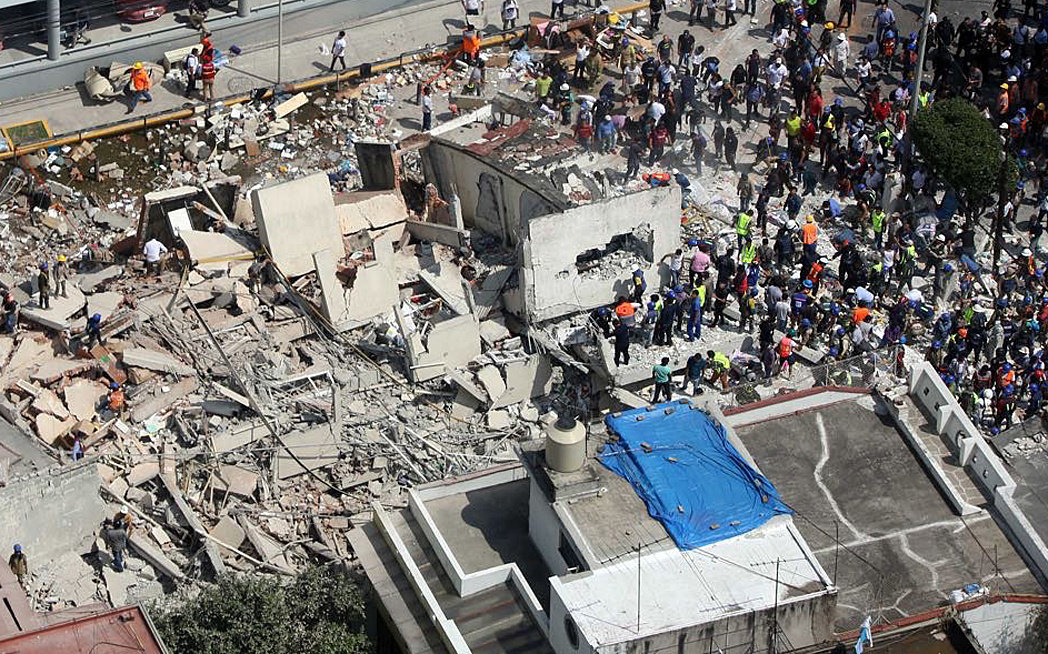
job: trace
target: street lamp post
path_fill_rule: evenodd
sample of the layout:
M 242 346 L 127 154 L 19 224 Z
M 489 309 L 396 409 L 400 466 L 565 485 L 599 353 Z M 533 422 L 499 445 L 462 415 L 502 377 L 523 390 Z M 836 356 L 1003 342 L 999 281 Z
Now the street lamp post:
M 282 46 L 283 42 L 282 38 L 283 26 L 283 0 L 278 0 L 278 17 L 277 34 L 278 38 L 277 51 L 277 63 L 276 82 L 279 84 L 282 80 Z

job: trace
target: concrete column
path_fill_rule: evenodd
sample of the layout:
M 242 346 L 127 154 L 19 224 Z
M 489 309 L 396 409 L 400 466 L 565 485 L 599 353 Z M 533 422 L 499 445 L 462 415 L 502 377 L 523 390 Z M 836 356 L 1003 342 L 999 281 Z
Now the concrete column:
M 47 34 L 48 58 L 55 61 L 59 58 L 61 50 L 60 35 L 60 18 L 61 14 L 60 5 L 60 0 L 47 0 L 47 24 L 46 28 Z
M 237 9 L 237 13 L 239 17 L 246 17 L 250 14 L 249 0 L 238 0 Z

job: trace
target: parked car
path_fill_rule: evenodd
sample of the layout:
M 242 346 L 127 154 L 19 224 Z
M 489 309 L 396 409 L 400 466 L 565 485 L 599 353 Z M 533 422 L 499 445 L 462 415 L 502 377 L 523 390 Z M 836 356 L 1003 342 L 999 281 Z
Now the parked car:
M 136 23 L 154 20 L 165 14 L 169 4 L 168 0 L 115 0 L 115 4 L 119 18 L 125 22 Z

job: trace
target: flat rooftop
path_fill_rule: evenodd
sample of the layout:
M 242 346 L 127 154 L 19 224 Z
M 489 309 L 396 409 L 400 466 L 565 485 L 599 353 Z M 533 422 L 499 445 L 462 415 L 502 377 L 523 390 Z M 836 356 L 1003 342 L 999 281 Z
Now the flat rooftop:
M 1004 461 L 1016 485 L 1013 497 L 1043 541 L 1048 542 L 1048 440 L 1038 420 L 1025 422 L 1021 427 L 1011 429 L 999 439 L 991 441 Z
M 762 420 L 735 429 L 745 447 L 796 513 L 795 524 L 839 589 L 837 630 L 853 630 L 867 614 L 880 615 L 890 619 L 909 616 L 947 603 L 950 591 L 975 581 L 1001 593 L 1037 593 L 1042 591 L 1027 565 L 988 511 L 963 518 L 953 512 L 884 409 L 872 395 L 860 395 L 818 408 L 817 396 L 809 397 L 810 410 L 775 416 L 771 406 L 760 407 Z M 743 413 L 731 416 L 741 425 Z
M 691 550 L 668 549 L 623 559 L 599 569 L 555 578 L 551 582 L 586 639 L 594 647 L 611 645 L 714 621 L 733 614 L 759 611 L 794 598 L 824 594 L 827 590 L 817 563 L 812 559 L 789 516 L 777 516 L 755 530 Z
M 533 591 L 545 609 L 549 609 L 549 582 L 550 572 L 528 535 L 528 509 L 530 481 L 525 478 L 444 497 L 424 501 L 424 505 L 465 573 L 472 573 L 509 563 L 516 563 Z

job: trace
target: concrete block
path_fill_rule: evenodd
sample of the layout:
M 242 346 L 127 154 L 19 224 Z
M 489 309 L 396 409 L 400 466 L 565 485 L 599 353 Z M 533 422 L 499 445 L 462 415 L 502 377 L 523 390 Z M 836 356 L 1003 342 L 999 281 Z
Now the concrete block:
M 136 422 L 143 422 L 151 416 L 165 410 L 179 400 L 198 388 L 199 382 L 195 376 L 185 378 L 172 386 L 167 393 L 162 393 L 136 404 L 132 410 L 132 419 Z
M 470 246 L 470 237 L 468 232 L 451 226 L 408 219 L 406 223 L 406 228 L 413 238 L 420 241 L 440 243 L 457 249 Z
M 36 371 L 30 375 L 30 379 L 45 384 L 50 384 L 64 377 L 77 375 L 77 374 L 88 371 L 96 366 L 95 361 L 50 359 L 46 361 L 38 367 Z M 14 360 L 10 366 L 14 368 Z
M 87 315 L 101 314 L 103 322 L 109 319 L 117 310 L 123 302 L 124 296 L 120 293 L 110 291 L 101 293 L 94 293 L 87 296 Z
M 341 235 L 336 217 L 330 185 L 326 174 L 318 173 L 306 177 L 255 191 L 252 195 L 252 203 L 260 237 L 278 267 L 285 275 L 293 277 L 308 273 L 314 269 L 312 253 L 328 248 L 341 242 Z
M 96 408 L 106 395 L 107 391 L 103 385 L 88 379 L 79 379 L 64 388 L 65 401 L 70 413 L 79 420 L 90 420 L 95 416 Z
M 358 268 L 352 288 L 347 293 L 347 303 L 346 320 L 358 324 L 376 317 L 386 315 L 399 303 L 400 297 L 398 285 L 391 264 L 375 261 Z
M 37 390 L 37 394 L 31 405 L 32 409 L 38 412 L 51 414 L 60 420 L 65 420 L 70 417 L 70 412 L 60 398 L 52 391 L 48 387 Z
M 275 455 L 277 459 L 277 475 L 280 480 L 303 474 L 308 470 L 317 470 L 334 464 L 339 459 L 339 451 L 336 437 L 332 432 L 330 426 L 325 424 L 309 430 L 296 432 L 282 436 L 283 441 L 299 460 L 298 462 L 283 448 L 276 450 Z
M 239 549 L 246 537 L 243 528 L 232 518 L 224 515 L 208 533 L 217 540 L 235 549 Z
M 499 369 L 493 365 L 487 365 L 477 371 L 476 376 L 481 385 L 490 398 L 501 398 L 506 390 L 506 384 Z
M 76 419 L 70 416 L 63 420 L 56 417 L 48 413 L 39 413 L 35 419 L 35 425 L 38 437 L 45 443 L 49 445 L 55 445 L 57 441 L 67 435 L 77 423 Z
M 417 382 L 438 377 L 450 369 L 464 366 L 481 353 L 481 344 L 479 326 L 473 316 L 468 314 L 436 323 L 426 336 L 424 343 L 416 343 L 411 339 L 417 339 L 417 334 L 413 334 L 409 342 L 409 353 L 412 358 L 412 378 Z
M 183 376 L 195 375 L 195 369 L 179 361 L 167 353 L 143 348 L 126 348 L 122 354 L 122 360 L 125 366 L 130 366 L 144 368 L 151 370 Z
M 277 119 L 283 118 L 309 102 L 308 96 L 304 92 L 300 92 L 278 105 L 274 109 L 274 114 Z
M 336 262 L 332 253 L 328 248 L 314 253 L 312 257 L 321 293 L 321 313 L 332 325 L 338 325 L 343 319 L 346 313 L 347 306 L 345 289 L 339 281 L 336 275 Z
M 232 465 L 221 465 L 217 471 L 212 473 L 211 480 L 214 489 L 243 497 L 252 497 L 257 489 L 259 477 L 257 473 Z
M 398 191 L 360 191 L 339 196 L 335 208 L 340 230 L 343 235 L 353 235 L 365 230 L 372 236 L 377 236 L 374 232 L 405 222 L 409 212 Z
M 158 461 L 147 461 L 134 465 L 126 476 L 127 483 L 131 486 L 136 487 L 157 477 L 160 472 L 160 465 Z
M 264 426 L 260 424 L 243 426 L 232 430 L 214 435 L 211 439 L 212 447 L 216 453 L 224 453 L 232 451 L 261 439 L 270 437 L 268 432 Z
M 461 273 L 457 267 L 447 262 L 439 262 L 436 271 L 424 270 L 419 271 L 419 278 L 437 294 L 449 308 L 459 315 L 465 315 L 469 313 L 469 306 L 466 300 L 466 294 Z
M 231 261 L 251 261 L 254 257 L 253 252 L 243 244 L 224 233 L 207 232 L 183 229 L 177 234 L 186 247 L 190 259 L 197 270 L 214 270 L 223 271 L 227 270 Z
M 511 422 L 508 412 L 501 410 L 493 410 L 488 413 L 486 419 L 488 429 L 497 430 L 509 429 Z

